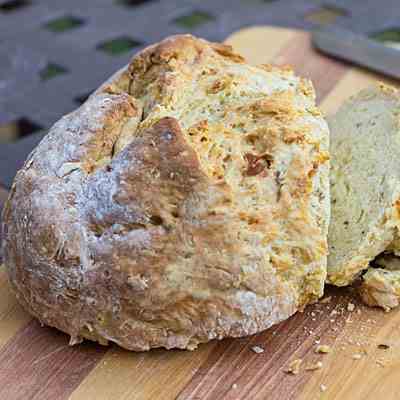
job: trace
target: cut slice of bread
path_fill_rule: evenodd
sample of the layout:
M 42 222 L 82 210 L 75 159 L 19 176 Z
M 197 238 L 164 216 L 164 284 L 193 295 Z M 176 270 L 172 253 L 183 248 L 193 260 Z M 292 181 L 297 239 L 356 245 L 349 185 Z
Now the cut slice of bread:
M 334 116 L 327 119 L 331 132 L 331 221 L 328 238 L 330 253 L 328 259 L 328 282 L 340 286 L 348 285 L 368 266 L 370 261 L 385 250 L 396 252 L 399 248 L 398 229 L 400 218 L 400 98 L 397 89 L 381 84 L 364 90 L 347 101 Z M 376 272 L 369 273 L 375 276 Z

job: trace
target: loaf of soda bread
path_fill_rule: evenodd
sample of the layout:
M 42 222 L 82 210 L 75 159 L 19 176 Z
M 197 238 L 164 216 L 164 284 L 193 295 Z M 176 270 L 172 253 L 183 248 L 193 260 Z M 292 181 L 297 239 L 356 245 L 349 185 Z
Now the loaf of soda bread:
M 227 45 L 207 42 L 187 34 L 169 38 L 140 52 L 127 67 L 117 73 L 77 110 L 59 120 L 30 156 L 16 177 L 4 213 L 5 261 L 12 287 L 23 306 L 43 323 L 57 328 L 71 335 L 71 344 L 86 338 L 105 344 L 110 341 L 132 350 L 147 350 L 154 347 L 193 349 L 200 343 L 216 338 L 235 337 L 253 334 L 285 319 L 322 295 L 326 275 L 328 222 L 330 213 L 329 186 L 328 126 L 315 105 L 314 90 L 310 81 L 295 76 L 290 69 L 267 66 L 251 67 Z

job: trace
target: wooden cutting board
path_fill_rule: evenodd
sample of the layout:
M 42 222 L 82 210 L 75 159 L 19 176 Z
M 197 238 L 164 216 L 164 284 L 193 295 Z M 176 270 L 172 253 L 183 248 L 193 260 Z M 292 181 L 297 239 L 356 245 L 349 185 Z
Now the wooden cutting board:
M 108 348 L 89 343 L 69 348 L 67 336 L 49 328 L 42 327 L 21 309 L 10 292 L 3 266 L 0 270 L 0 399 L 70 400 L 187 399 L 215 400 L 220 399 L 295 399 L 388 400 L 400 398 L 400 310 L 387 313 L 362 306 L 353 292 L 348 289 L 329 289 L 322 303 L 309 307 L 289 320 L 259 335 L 235 340 L 226 340 L 202 345 L 194 352 L 157 350 L 145 353 L 130 353 L 113 346 Z M 333 112 L 343 100 L 379 77 L 318 55 L 311 49 L 309 35 L 303 32 L 267 27 L 256 27 L 237 32 L 226 41 L 253 63 L 291 64 L 297 73 L 313 80 L 321 107 L 327 112 Z M 293 359 L 303 359 L 299 374 L 294 375 L 284 372 Z M 317 343 L 331 345 L 332 352 L 324 355 L 314 353 Z M 323 367 L 313 372 L 305 369 L 321 361 Z M 251 349 L 257 344 L 265 351 L 258 354 Z

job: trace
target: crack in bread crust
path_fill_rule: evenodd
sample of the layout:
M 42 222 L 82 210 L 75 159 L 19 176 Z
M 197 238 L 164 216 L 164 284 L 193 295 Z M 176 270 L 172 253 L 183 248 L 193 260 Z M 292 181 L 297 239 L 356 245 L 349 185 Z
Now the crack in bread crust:
M 315 104 L 314 92 L 310 82 L 295 76 L 291 70 L 269 66 L 255 67 L 249 65 L 227 45 L 211 43 L 185 34 L 169 38 L 144 50 L 93 94 L 82 107 L 58 121 L 17 174 L 4 214 L 5 258 L 12 286 L 23 306 L 44 323 L 69 333 L 73 344 L 86 337 L 104 344 L 113 341 L 128 349 L 145 350 L 156 347 L 193 349 L 200 343 L 216 338 L 253 334 L 287 318 L 297 310 L 321 296 L 326 272 L 326 239 L 329 216 L 328 153 L 328 129 Z

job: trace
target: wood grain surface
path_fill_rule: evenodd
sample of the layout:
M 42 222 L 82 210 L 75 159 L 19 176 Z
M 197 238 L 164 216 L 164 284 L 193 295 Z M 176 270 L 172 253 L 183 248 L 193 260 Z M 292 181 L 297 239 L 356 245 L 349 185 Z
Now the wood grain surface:
M 1 182 L 0 185 L 0 216 L 8 195 L 8 191 L 3 187 L 1 186 Z M 1 245 L 2 235 L 2 231 L 0 228 L 0 265 L 2 261 L 2 249 Z
M 328 288 L 323 301 L 307 308 L 290 319 L 258 335 L 235 340 L 226 340 L 202 345 L 194 352 L 157 350 L 146 353 L 131 353 L 114 346 L 108 348 L 89 343 L 69 348 L 67 336 L 52 329 L 42 327 L 22 310 L 10 291 L 4 268 L 0 266 L 0 399 L 15 400 L 23 399 L 58 400 L 66 399 L 79 400 L 177 399 L 184 400 L 252 399 L 285 400 L 299 399 L 352 400 L 400 399 L 400 311 L 386 313 L 363 306 L 351 288 L 340 289 Z M 308 33 L 276 28 L 256 27 L 235 33 L 227 40 L 252 63 L 291 64 L 299 74 L 311 78 L 316 88 L 318 101 L 325 112 L 332 112 L 346 98 L 374 80 L 383 78 L 318 55 L 311 47 Z M 299 374 L 290 374 L 285 371 L 294 359 L 302 359 Z M 327 354 L 315 353 L 318 344 L 330 345 L 331 352 Z M 251 349 L 259 345 L 265 352 L 257 353 Z M 0 207 L 6 191 L 0 189 Z M 320 362 L 318 370 L 309 370 Z

